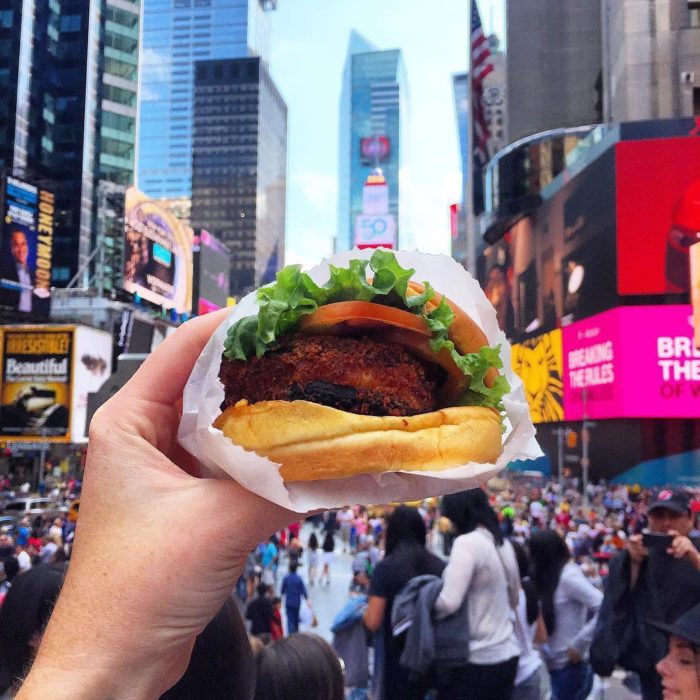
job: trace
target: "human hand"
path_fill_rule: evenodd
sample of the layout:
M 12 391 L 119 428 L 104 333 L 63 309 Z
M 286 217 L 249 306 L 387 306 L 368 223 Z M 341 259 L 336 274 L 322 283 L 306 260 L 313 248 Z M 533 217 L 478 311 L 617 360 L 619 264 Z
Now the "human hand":
M 582 654 L 576 649 L 572 647 L 567 649 L 567 658 L 571 664 L 576 665 L 582 662 L 583 658 Z
M 699 571 L 700 569 L 700 554 L 689 537 L 681 535 L 678 531 L 673 530 L 668 533 L 674 538 L 670 546 L 667 550 L 668 554 L 678 559 L 685 558 L 689 560 Z
M 197 478 L 198 464 L 176 442 L 182 392 L 193 365 L 210 336 L 225 317 L 224 311 L 187 322 L 152 354 L 125 387 L 96 413 L 90 427 L 90 440 L 75 543 L 67 577 L 32 669 L 17 698 L 25 700 L 38 697 L 69 698 L 156 698 L 175 683 L 187 667 L 194 639 L 221 607 L 233 588 L 248 552 L 270 534 L 300 517 L 251 493 L 233 481 Z
M 648 555 L 649 553 L 647 548 L 643 544 L 643 538 L 641 534 L 636 534 L 629 537 L 627 543 L 627 549 L 632 563 L 638 566 L 641 565 Z

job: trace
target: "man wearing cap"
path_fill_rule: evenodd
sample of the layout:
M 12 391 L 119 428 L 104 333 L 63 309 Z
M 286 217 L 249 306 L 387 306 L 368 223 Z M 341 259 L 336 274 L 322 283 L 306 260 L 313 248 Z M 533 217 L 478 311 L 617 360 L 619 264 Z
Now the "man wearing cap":
M 653 622 L 672 623 L 700 601 L 700 557 L 699 544 L 688 537 L 693 525 L 689 494 L 679 490 L 663 489 L 648 507 L 649 535 L 636 534 L 629 537 L 625 550 L 612 560 L 593 646 L 605 644 L 605 633 L 611 634 L 618 645 L 615 661 L 624 668 L 639 673 L 644 700 L 660 700 L 662 696 L 661 679 L 654 667 L 667 654 L 667 639 L 658 629 L 647 624 Z M 605 630 L 605 624 L 612 625 Z

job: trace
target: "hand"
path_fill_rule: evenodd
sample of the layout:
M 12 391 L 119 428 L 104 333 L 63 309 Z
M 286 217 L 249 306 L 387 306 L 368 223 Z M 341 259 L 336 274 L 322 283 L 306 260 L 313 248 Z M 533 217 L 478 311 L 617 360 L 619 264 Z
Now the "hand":
M 700 569 L 700 554 L 690 539 L 686 536 L 681 535 L 677 531 L 673 530 L 668 533 L 674 537 L 671 545 L 667 550 L 668 554 L 678 559 L 685 558 L 689 560 L 699 571 Z
M 576 649 L 572 647 L 567 649 L 567 657 L 569 661 L 572 665 L 576 665 L 582 662 L 583 658 L 582 654 Z
M 125 387 L 97 412 L 92 420 L 80 515 L 68 575 L 31 671 L 17 698 L 94 698 L 157 697 L 174 684 L 185 671 L 196 635 L 200 633 L 230 595 L 248 552 L 270 534 L 300 517 L 252 494 L 233 481 L 196 478 L 199 466 L 175 441 L 180 415 L 178 404 L 191 369 L 209 337 L 226 316 L 224 311 L 187 322 L 152 354 Z
M 648 549 L 643 544 L 642 534 L 636 534 L 631 536 L 630 536 L 627 542 L 627 549 L 632 563 L 638 566 L 640 566 L 649 554 Z

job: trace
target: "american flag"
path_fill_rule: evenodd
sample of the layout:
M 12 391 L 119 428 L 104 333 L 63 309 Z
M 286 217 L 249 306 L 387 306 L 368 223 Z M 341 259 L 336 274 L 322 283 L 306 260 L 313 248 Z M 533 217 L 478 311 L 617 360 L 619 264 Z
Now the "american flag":
M 471 21 L 471 68 L 473 139 L 473 150 L 475 165 L 482 167 L 488 162 L 488 140 L 490 135 L 484 112 L 483 101 L 483 81 L 494 69 L 487 38 L 484 34 L 476 0 L 472 0 Z

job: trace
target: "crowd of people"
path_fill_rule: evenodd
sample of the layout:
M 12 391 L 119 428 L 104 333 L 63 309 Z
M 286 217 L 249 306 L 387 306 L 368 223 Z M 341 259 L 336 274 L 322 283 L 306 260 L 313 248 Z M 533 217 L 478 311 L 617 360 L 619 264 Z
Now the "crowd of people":
M 331 626 L 334 648 L 344 664 L 347 698 L 547 698 L 579 700 L 590 696 L 595 673 L 608 677 L 616 667 L 629 671 L 625 684 L 646 698 L 661 698 L 665 687 L 673 687 L 667 669 L 674 668 L 665 631 L 679 618 L 700 619 L 700 608 L 692 610 L 700 601 L 700 554 L 698 550 L 698 503 L 690 491 L 665 489 L 653 492 L 630 486 L 591 485 L 584 497 L 576 482 L 518 478 L 496 479 L 486 487 L 409 506 L 378 508 L 351 507 L 313 517 L 301 534 L 299 523 L 279 532 L 252 552 L 238 587 L 252 634 L 263 644 L 297 633 L 304 609 L 308 628 L 315 619 L 308 592 L 330 580 L 335 548 L 349 554 L 352 578 L 346 600 L 337 601 L 339 612 Z M 287 561 L 286 575 L 277 574 L 282 559 Z M 698 694 L 687 696 L 700 698 L 700 665 L 698 669 Z
M 9 565 L 0 616 L 0 691 L 18 699 L 115 697 L 175 698 L 373 698 L 553 698 L 564 700 L 587 697 L 594 672 L 605 677 L 618 667 L 633 672 L 644 700 L 665 697 L 700 700 L 700 567 L 696 502 L 687 490 L 646 490 L 601 484 L 580 491 L 577 484 L 513 479 L 422 503 L 375 509 L 356 507 L 313 517 L 311 526 L 288 525 L 300 516 L 259 497 L 230 480 L 197 478 L 197 465 L 174 443 L 180 417 L 176 405 L 193 364 L 221 318 L 215 313 L 190 322 L 158 347 L 133 377 L 93 418 L 74 546 L 58 548 L 64 555 L 42 559 L 43 548 L 30 556 L 31 568 L 19 573 L 20 546 L 5 532 L 4 546 L 16 549 L 17 572 Z M 352 581 L 332 623 L 333 646 L 305 629 L 313 630 L 313 609 L 304 603 L 338 577 L 338 549 L 351 551 Z M 55 536 L 64 523 L 47 522 L 41 538 Z

